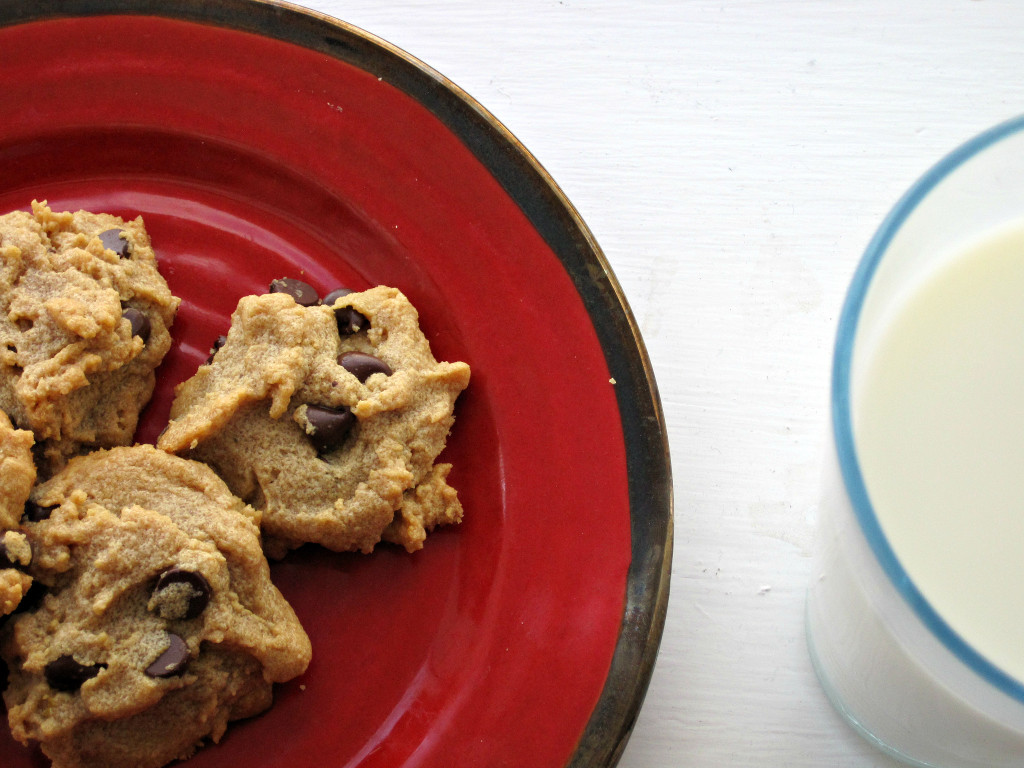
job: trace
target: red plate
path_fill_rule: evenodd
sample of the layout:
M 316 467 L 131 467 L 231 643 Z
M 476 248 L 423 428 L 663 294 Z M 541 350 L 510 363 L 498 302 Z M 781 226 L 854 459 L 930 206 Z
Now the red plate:
M 437 358 L 470 362 L 473 382 L 458 403 L 456 426 L 445 454 L 467 513 L 463 526 L 434 533 L 416 555 L 385 546 L 369 557 L 304 547 L 273 567 L 273 576 L 311 635 L 315 657 L 306 675 L 279 688 L 269 713 L 232 727 L 221 744 L 201 750 L 189 766 L 512 766 L 613 765 L 628 737 L 651 673 L 663 623 L 671 556 L 671 492 L 664 424 L 645 352 L 620 291 L 590 233 L 536 161 L 481 107 L 419 61 L 354 27 L 289 6 L 236 0 L 173 2 L 63 0 L 3 5 L 0 19 L 0 211 L 29 207 L 31 199 L 47 199 L 55 210 L 81 208 L 144 217 L 167 281 L 182 303 L 154 401 L 144 416 L 138 439 L 151 442 L 166 421 L 173 386 L 195 370 L 243 294 L 263 291 L 272 278 L 296 275 L 324 292 L 342 284 L 358 289 L 381 283 L 397 286 L 413 300 Z M 3 734 L 0 738 L 0 764 L 8 768 L 44 765 L 46 760 Z

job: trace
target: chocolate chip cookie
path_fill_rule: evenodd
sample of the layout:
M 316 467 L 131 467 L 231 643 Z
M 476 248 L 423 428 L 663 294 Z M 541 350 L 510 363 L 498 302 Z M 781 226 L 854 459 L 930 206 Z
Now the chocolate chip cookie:
M 157 443 L 160 448 L 210 464 L 236 494 L 262 512 L 266 552 L 276 557 L 305 542 L 316 542 L 331 549 L 371 551 L 381 539 L 401 544 L 410 552 L 421 547 L 427 532 L 437 525 L 462 521 L 462 508 L 454 489 L 446 482 L 450 465 L 435 463 L 452 426 L 455 399 L 469 382 L 470 368 L 463 362 L 437 362 L 419 326 L 417 311 L 399 290 L 382 286 L 356 293 L 338 289 L 321 300 L 311 286 L 291 278 L 274 281 L 268 294 L 241 298 L 226 337 L 218 342 L 208 363 L 177 389 L 169 425 Z
M 0 406 L 17 426 L 34 432 L 40 471 L 48 477 L 72 456 L 93 448 L 130 444 L 141 411 L 154 389 L 154 372 L 171 345 L 170 329 L 179 303 L 157 270 L 156 259 L 141 218 L 129 222 L 108 214 L 54 212 L 44 203 L 33 202 L 32 213 L 17 211 L 0 216 Z
M 24 743 L 38 742 L 57 768 L 154 768 L 190 755 L 203 740 L 220 740 L 229 721 L 253 715 L 270 706 L 273 683 L 289 680 L 306 670 L 311 653 L 309 641 L 290 606 L 271 582 L 259 538 L 259 513 L 233 496 L 208 467 L 144 446 L 99 451 L 72 459 L 62 471 L 33 491 L 22 527 L 33 547 L 31 573 L 48 591 L 37 608 L 11 616 L 0 633 L 0 652 L 10 668 L 10 685 L 4 694 L 13 735 Z

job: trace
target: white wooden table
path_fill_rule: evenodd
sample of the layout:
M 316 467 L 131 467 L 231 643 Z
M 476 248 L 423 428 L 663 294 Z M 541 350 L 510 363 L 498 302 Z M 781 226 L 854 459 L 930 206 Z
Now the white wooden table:
M 846 727 L 821 694 L 806 655 L 802 620 L 826 420 L 831 339 L 845 288 L 861 252 L 887 210 L 914 180 L 945 153 L 988 126 L 1024 110 L 1024 4 L 1011 0 L 656 2 L 581 0 L 394 0 L 306 0 L 304 4 L 369 30 L 430 64 L 478 99 L 530 149 L 567 193 L 602 245 L 637 316 L 654 364 L 669 426 L 675 486 L 675 556 L 669 613 L 657 669 L 621 768 L 894 766 Z

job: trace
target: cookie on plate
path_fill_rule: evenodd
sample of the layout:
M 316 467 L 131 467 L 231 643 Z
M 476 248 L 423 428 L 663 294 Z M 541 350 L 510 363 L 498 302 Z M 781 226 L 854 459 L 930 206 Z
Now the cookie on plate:
M 450 465 L 435 463 L 452 428 L 454 401 L 468 384 L 471 369 L 463 362 L 437 362 L 420 328 L 416 309 L 398 289 L 381 286 L 362 292 L 333 291 L 321 303 L 312 287 L 294 280 L 275 281 L 269 294 L 241 298 L 230 327 L 209 362 L 177 389 L 169 423 L 157 446 L 210 464 L 236 494 L 262 511 L 266 552 L 275 557 L 308 541 L 339 551 L 371 551 L 382 539 L 403 545 L 409 552 L 421 548 L 427 532 L 437 525 L 461 522 L 462 508 L 454 489 L 446 481 Z
M 311 654 L 309 640 L 288 603 L 271 582 L 258 531 L 259 513 L 235 498 L 209 468 L 146 446 L 103 450 L 72 459 L 61 472 L 34 490 L 22 526 L 33 547 L 32 575 L 48 588 L 38 607 L 11 616 L 0 633 L 0 652 L 10 668 L 10 684 L 4 694 L 12 733 L 22 743 L 37 742 L 56 768 L 157 768 L 177 758 L 188 757 L 205 739 L 220 740 L 229 721 L 258 714 L 271 704 L 272 684 L 292 679 L 306 670 Z
M 84 212 L 52 212 L 45 203 L 33 202 L 31 213 L 16 211 L 0 216 L 0 407 L 20 428 L 32 430 L 36 439 L 36 458 L 45 477 L 57 470 L 72 456 L 93 448 L 130 444 L 140 411 L 150 398 L 155 384 L 154 372 L 171 345 L 169 330 L 179 303 L 158 271 L 156 259 L 141 218 L 126 222 L 116 216 Z

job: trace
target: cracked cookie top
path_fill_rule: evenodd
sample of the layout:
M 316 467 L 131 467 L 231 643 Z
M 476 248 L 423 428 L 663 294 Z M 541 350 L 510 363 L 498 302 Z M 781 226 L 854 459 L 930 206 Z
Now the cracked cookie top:
M 32 431 L 36 440 L 36 457 L 43 475 L 53 474 L 72 456 L 93 448 L 129 444 L 142 408 L 151 397 L 155 381 L 154 371 L 171 346 L 170 330 L 179 302 L 157 270 L 156 258 L 141 218 L 129 222 L 108 214 L 53 212 L 45 203 L 33 202 L 32 212 L 16 211 L 0 216 L 0 406 L 18 427 Z
M 266 551 L 275 557 L 305 542 L 315 542 L 335 550 L 371 551 L 381 539 L 399 543 L 411 551 L 421 547 L 427 531 L 439 524 L 460 522 L 463 513 L 454 489 L 447 484 L 448 464 L 435 464 L 452 426 L 455 399 L 468 383 L 471 369 L 463 362 L 437 362 L 419 325 L 416 309 L 398 289 L 382 286 L 361 292 L 333 291 L 322 302 L 311 287 L 294 280 L 279 280 L 271 286 L 272 293 L 241 298 L 226 337 L 219 342 L 209 362 L 177 389 L 168 426 L 157 446 L 210 464 L 236 494 L 262 511 Z

